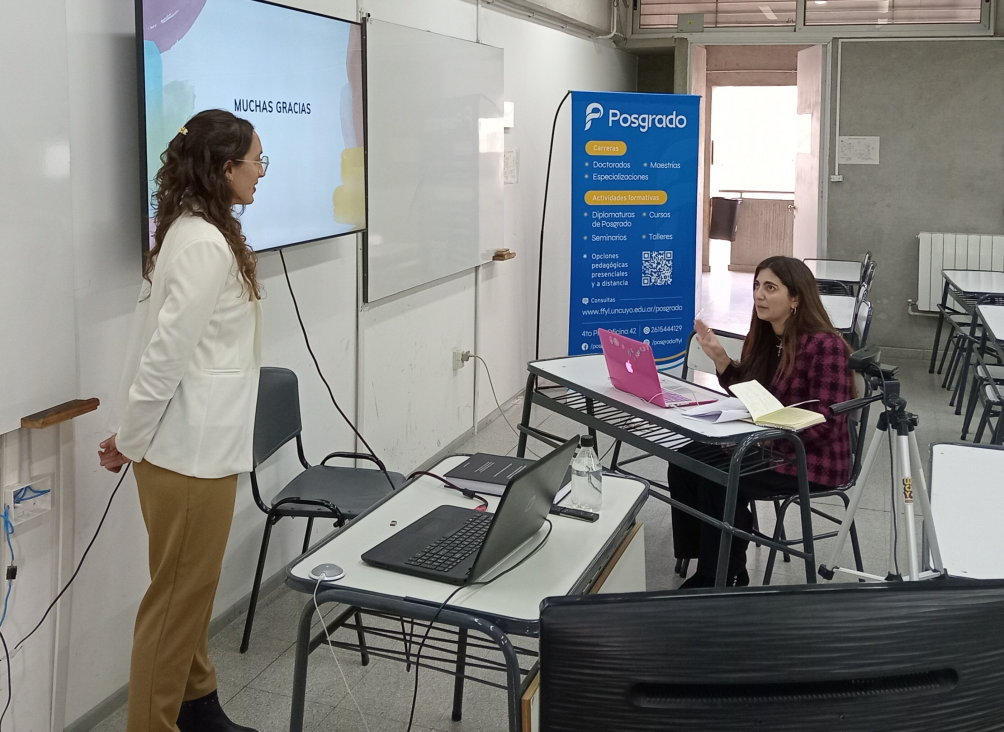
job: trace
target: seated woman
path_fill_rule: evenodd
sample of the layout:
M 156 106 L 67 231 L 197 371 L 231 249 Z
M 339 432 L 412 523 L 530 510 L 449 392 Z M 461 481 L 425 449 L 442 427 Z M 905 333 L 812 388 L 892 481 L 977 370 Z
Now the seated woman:
M 713 360 L 722 387 L 756 379 L 783 404 L 790 405 L 809 400 L 819 400 L 802 406 L 824 414 L 826 422 L 798 433 L 805 449 L 810 492 L 841 486 L 848 481 L 851 461 L 847 419 L 829 414 L 829 406 L 853 398 L 854 384 L 848 365 L 849 348 L 830 321 L 818 293 L 814 277 L 802 261 L 778 255 L 760 262 L 754 276 L 754 312 L 739 364 L 730 359 L 713 331 L 700 320 L 695 321 L 696 338 L 707 355 Z M 699 558 L 695 575 L 682 584 L 682 588 L 714 586 L 721 532 L 716 528 L 674 508 L 673 513 L 674 546 L 677 558 Z M 759 497 L 798 493 L 797 469 L 793 459 L 775 469 L 743 477 L 739 484 L 739 494 L 733 526 L 749 532 L 753 524 L 750 502 Z M 719 519 L 724 515 L 725 487 L 670 464 L 667 480 L 674 498 Z M 747 586 L 746 553 L 749 542 L 734 537 L 731 548 L 727 583 L 731 586 Z M 794 447 L 784 440 L 774 444 L 774 453 L 788 459 L 794 457 Z

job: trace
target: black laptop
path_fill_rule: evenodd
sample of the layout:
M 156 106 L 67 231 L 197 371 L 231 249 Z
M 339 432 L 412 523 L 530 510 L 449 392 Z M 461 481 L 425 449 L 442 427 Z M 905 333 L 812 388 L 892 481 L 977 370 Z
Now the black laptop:
M 363 554 L 363 561 L 385 569 L 456 585 L 468 584 L 477 580 L 538 532 L 545 520 L 578 444 L 578 438 L 573 438 L 510 480 L 495 514 L 456 506 L 440 506 Z

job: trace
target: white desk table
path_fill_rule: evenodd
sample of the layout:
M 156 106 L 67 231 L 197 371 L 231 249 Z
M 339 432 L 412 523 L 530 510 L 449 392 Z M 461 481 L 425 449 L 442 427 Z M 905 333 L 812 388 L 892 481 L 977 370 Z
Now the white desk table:
M 1004 341 L 1004 305 L 978 305 L 977 310 L 985 327 L 989 332 L 988 337 L 999 342 Z
M 1004 305 L 981 304 L 976 306 L 971 329 L 971 334 L 975 335 L 977 324 L 983 328 L 978 337 L 980 346 L 974 348 L 973 341 L 967 344 L 977 366 L 982 367 L 984 376 L 996 373 L 999 364 L 1004 363 L 1004 309 Z M 961 439 L 965 440 L 980 397 L 981 389 L 992 389 L 1004 393 L 999 381 L 994 388 L 982 379 L 974 379 L 962 431 Z M 1000 423 L 992 431 L 991 444 L 1000 445 L 1004 437 L 1004 423 Z M 982 432 L 988 423 L 981 418 L 976 434 L 982 437 Z M 989 417 L 989 405 L 985 405 L 984 417 Z M 996 394 L 992 397 L 988 394 L 987 399 L 996 398 Z
M 859 284 L 861 277 L 861 261 L 844 260 L 810 259 L 803 261 L 817 280 L 837 282 L 851 286 Z
M 998 446 L 976 445 L 969 443 L 940 443 L 931 445 L 931 507 L 943 564 L 950 575 L 975 579 L 1004 579 L 1004 541 L 1001 537 L 1000 527 L 1004 517 L 1004 483 L 1000 480 L 1004 472 L 1004 448 Z
M 539 606 L 545 597 L 584 593 L 601 572 L 631 528 L 649 492 L 643 480 L 607 475 L 603 481 L 603 504 L 598 522 L 590 523 L 558 516 L 548 517 L 553 527 L 543 547 L 520 567 L 491 583 L 461 589 L 436 617 L 436 623 L 460 628 L 454 718 L 459 720 L 459 701 L 462 697 L 467 632 L 473 630 L 486 634 L 504 654 L 509 698 L 510 731 L 519 731 L 521 673 L 517 656 L 508 635 L 536 636 L 539 626 Z M 344 579 L 322 584 L 317 593 L 318 604 L 344 603 L 350 608 L 329 626 L 329 633 L 341 626 L 360 609 L 430 622 L 440 606 L 458 587 L 374 567 L 363 562 L 360 555 L 440 505 L 475 507 L 477 503 L 424 475 L 395 492 L 287 568 L 287 585 L 299 591 L 312 595 L 318 583 L 309 577 L 311 569 L 322 563 L 336 563 L 345 570 Z M 315 610 L 312 599 L 301 613 L 296 649 L 290 732 L 302 732 L 307 663 L 310 652 L 326 642 L 323 632 L 311 639 L 310 630 Z M 533 550 L 547 534 L 547 525 L 489 574 L 487 580 L 517 563 Z M 456 455 L 437 464 L 431 471 L 441 476 L 467 458 Z M 489 511 L 494 511 L 501 499 L 488 495 Z
M 939 318 L 929 371 L 933 374 L 946 311 L 950 297 L 954 297 L 962 307 L 966 308 L 967 303 L 974 301 L 980 296 L 986 294 L 1004 294 L 1004 272 L 994 272 L 967 270 L 942 270 L 942 276 L 944 282 L 942 296 L 939 308 Z
M 852 296 L 838 295 L 819 295 L 834 327 L 842 333 L 848 333 L 852 331 L 855 312 L 856 298 Z
M 531 406 L 536 405 L 558 413 L 587 427 L 591 434 L 602 432 L 651 456 L 658 457 L 726 487 L 725 513 L 722 519 L 711 517 L 673 499 L 663 485 L 649 481 L 652 496 L 720 529 L 722 533 L 716 579 L 717 588 L 725 585 L 730 545 L 733 535 L 790 553 L 804 560 L 807 584 L 817 581 L 804 448 L 796 433 L 786 430 L 762 428 L 746 422 L 714 424 L 686 417 L 678 410 L 661 408 L 612 387 L 603 355 L 588 355 L 529 362 L 517 455 L 524 456 L 529 435 L 555 447 L 565 439 L 530 425 Z M 801 524 L 805 541 L 802 551 L 774 542 L 772 538 L 758 533 L 754 536 L 733 526 L 740 476 L 772 469 L 782 462 L 771 444 L 785 440 L 793 445 L 799 480 Z M 664 376 L 666 386 L 714 400 L 722 397 L 721 393 L 669 376 Z M 619 463 L 619 447 L 614 450 L 612 465 L 622 473 L 629 474 Z M 687 452 L 678 451 L 686 444 Z

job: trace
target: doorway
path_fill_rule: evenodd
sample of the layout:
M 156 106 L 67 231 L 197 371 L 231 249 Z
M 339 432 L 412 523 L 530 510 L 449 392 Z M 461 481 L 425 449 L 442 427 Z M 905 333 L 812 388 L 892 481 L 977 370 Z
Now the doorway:
M 799 116 L 797 112 L 797 86 L 712 86 L 710 196 L 736 202 L 738 223 L 735 245 L 729 239 L 712 239 L 709 243 L 709 264 L 713 274 L 723 270 L 746 271 L 767 256 L 791 253 L 793 246 L 794 198 L 796 171 L 796 157 L 799 147 Z
M 824 46 L 780 45 L 688 46 L 688 91 L 702 97 L 702 143 L 700 152 L 698 230 L 702 256 L 701 311 L 721 322 L 718 327 L 733 326 L 745 333 L 752 301 L 751 273 L 758 262 L 774 253 L 803 258 L 814 257 L 824 250 L 824 208 L 819 203 L 824 190 L 820 178 L 821 113 L 825 50 Z M 734 241 L 710 241 L 712 196 L 740 198 Z

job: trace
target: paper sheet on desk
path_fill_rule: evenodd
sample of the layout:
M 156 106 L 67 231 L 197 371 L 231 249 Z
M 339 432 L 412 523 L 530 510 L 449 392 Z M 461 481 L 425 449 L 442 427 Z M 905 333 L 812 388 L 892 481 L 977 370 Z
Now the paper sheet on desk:
M 685 409 L 680 412 L 682 415 L 703 421 L 717 423 L 745 420 L 751 420 L 751 415 L 740 399 L 732 397 L 728 397 L 717 400 L 713 403 Z

